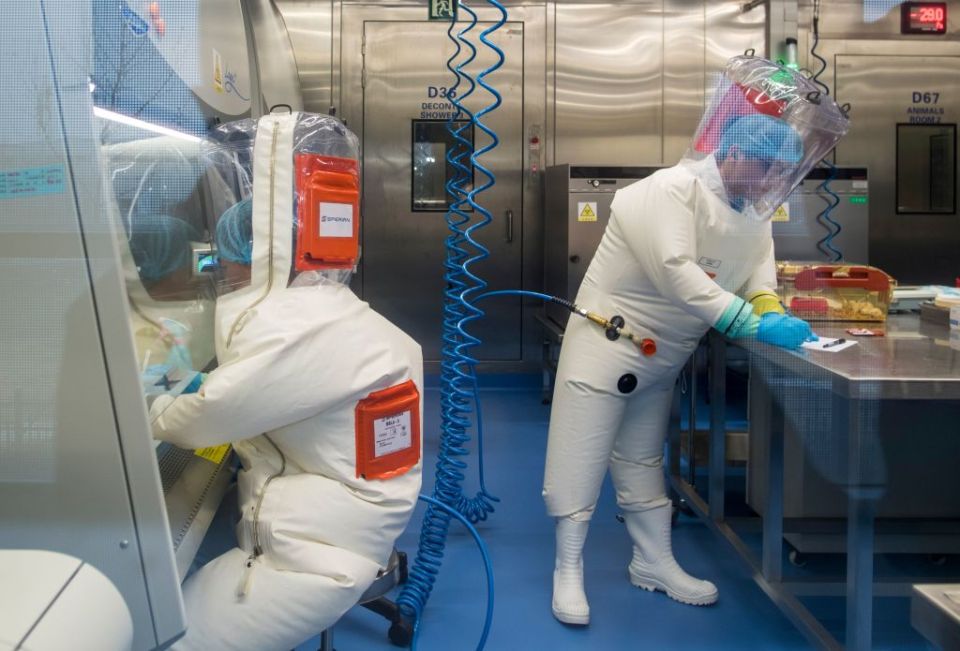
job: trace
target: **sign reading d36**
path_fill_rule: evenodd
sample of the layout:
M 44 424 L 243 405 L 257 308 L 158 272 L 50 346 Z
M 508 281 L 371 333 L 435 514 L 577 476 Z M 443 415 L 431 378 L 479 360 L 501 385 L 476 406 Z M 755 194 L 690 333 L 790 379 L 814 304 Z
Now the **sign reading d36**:
M 429 20 L 447 20 L 452 21 L 456 19 L 456 14 L 458 6 L 459 0 L 428 0 L 429 8 Z

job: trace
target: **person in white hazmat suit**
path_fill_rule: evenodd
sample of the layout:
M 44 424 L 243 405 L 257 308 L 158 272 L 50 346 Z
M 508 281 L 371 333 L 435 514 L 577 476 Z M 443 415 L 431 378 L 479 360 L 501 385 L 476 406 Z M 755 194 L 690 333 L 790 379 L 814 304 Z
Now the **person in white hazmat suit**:
M 208 179 L 219 219 L 212 227 L 221 264 L 216 309 L 216 349 L 219 365 L 193 394 L 159 398 L 150 406 L 154 436 L 188 449 L 231 443 L 240 457 L 238 546 L 201 568 L 184 583 L 187 635 L 173 646 L 178 650 L 287 651 L 335 623 L 358 599 L 387 564 L 395 541 L 411 517 L 421 485 L 422 356 L 418 344 L 356 297 L 346 283 L 356 263 L 359 210 L 358 141 L 338 120 L 327 116 L 295 113 L 229 123 L 216 128 L 203 147 Z
M 666 494 L 663 470 L 663 448 L 673 389 L 679 371 L 709 326 L 731 337 L 751 337 L 791 349 L 814 337 L 807 323 L 784 314 L 777 295 L 770 217 L 807 172 L 827 154 L 849 127 L 845 112 L 798 73 L 760 58 L 745 56 L 731 59 L 695 137 L 694 146 L 680 163 L 618 191 L 612 203 L 610 220 L 576 298 L 576 304 L 597 312 L 622 316 L 627 326 L 650 330 L 658 343 L 657 355 L 645 358 L 623 340 L 611 341 L 587 321 L 571 319 L 562 345 L 551 414 L 543 493 L 549 514 L 556 519 L 556 560 L 553 578 L 553 615 L 563 623 L 587 625 L 590 609 L 583 588 L 582 550 L 606 469 L 610 468 L 618 502 L 634 545 L 628 572 L 631 583 L 648 590 L 658 590 L 683 603 L 706 606 L 719 598 L 714 584 L 688 576 L 675 561 L 671 545 L 671 503 Z

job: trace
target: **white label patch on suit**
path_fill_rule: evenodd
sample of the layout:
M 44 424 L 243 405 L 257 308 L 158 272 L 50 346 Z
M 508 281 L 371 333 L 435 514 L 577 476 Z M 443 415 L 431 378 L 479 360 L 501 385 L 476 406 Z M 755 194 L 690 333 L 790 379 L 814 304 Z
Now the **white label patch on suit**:
M 707 267 L 713 269 L 719 269 L 722 263 L 722 260 L 706 257 L 699 257 L 697 264 L 702 267 Z
M 772 217 L 773 222 L 790 222 L 790 214 L 789 203 L 785 202 L 778 207 L 775 211 Z
M 598 218 L 597 216 L 598 212 L 598 206 L 597 202 L 578 202 L 578 222 L 596 222 Z
M 374 420 L 375 448 L 375 457 L 379 457 L 408 448 L 412 445 L 411 415 L 408 410 L 398 414 Z
M 350 204 L 320 202 L 320 211 L 321 217 L 319 227 L 319 236 L 324 237 L 353 237 L 353 206 Z

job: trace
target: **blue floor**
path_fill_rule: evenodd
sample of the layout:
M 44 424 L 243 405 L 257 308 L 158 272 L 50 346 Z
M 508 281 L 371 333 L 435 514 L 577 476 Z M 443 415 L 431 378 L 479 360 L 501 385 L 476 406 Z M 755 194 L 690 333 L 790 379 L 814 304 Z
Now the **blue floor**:
M 632 587 L 625 576 L 631 548 L 625 529 L 616 519 L 615 497 L 607 481 L 585 550 L 586 589 L 593 611 L 589 628 L 566 627 L 553 619 L 550 608 L 553 543 L 553 523 L 545 514 L 540 492 L 550 406 L 542 405 L 538 386 L 533 378 L 504 388 L 486 388 L 482 394 L 486 432 L 488 488 L 502 499 L 496 513 L 479 528 L 489 547 L 495 570 L 496 606 L 488 650 L 593 649 L 808 649 L 809 645 L 757 586 L 731 548 L 696 520 L 682 516 L 674 531 L 674 549 L 679 560 L 692 574 L 715 581 L 721 591 L 718 605 L 701 609 L 676 603 L 659 593 L 649 593 Z M 454 523 L 443 568 L 424 616 L 419 648 L 423 651 L 474 649 L 483 624 L 486 588 L 480 557 L 470 536 Z M 338 651 L 394 649 L 386 639 L 387 623 L 378 616 L 361 608 L 352 609 L 335 628 L 335 644 Z M 879 625 L 875 648 L 916 649 L 928 648 L 910 627 L 906 599 L 877 599 L 876 607 Z M 427 387 L 426 400 L 424 492 L 432 488 L 438 426 L 438 389 Z M 832 631 L 842 634 L 844 603 L 838 598 L 811 602 L 812 609 Z M 397 546 L 414 558 L 418 540 L 421 506 Z M 298 650 L 317 650 L 318 638 L 301 645 Z

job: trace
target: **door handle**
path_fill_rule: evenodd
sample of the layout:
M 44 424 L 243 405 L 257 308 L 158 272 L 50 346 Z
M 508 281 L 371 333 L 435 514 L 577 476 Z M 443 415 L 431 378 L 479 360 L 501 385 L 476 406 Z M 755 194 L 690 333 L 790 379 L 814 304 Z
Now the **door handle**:
M 505 219 L 506 226 L 505 241 L 508 243 L 512 243 L 514 238 L 514 215 L 513 211 L 508 209 L 505 213 L 506 221 Z

